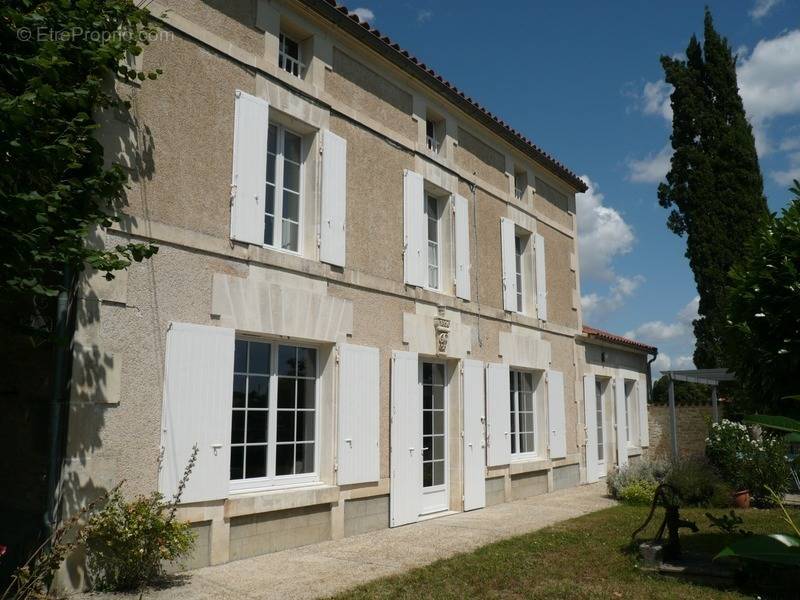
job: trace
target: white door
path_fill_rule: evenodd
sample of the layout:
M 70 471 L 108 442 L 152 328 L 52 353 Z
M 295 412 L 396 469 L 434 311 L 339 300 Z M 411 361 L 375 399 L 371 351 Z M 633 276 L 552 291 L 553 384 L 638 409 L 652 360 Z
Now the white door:
M 420 515 L 424 515 L 447 510 L 449 506 L 448 464 L 447 455 L 447 405 L 446 368 L 443 362 L 422 361 L 419 366 L 422 389 L 422 410 L 420 416 L 422 431 L 421 441 L 422 447 L 422 463 L 421 467 L 422 485 L 422 501 Z
M 390 525 L 393 527 L 417 521 L 420 513 L 421 465 L 421 398 L 418 353 L 395 351 L 392 358 L 391 387 L 391 443 L 390 454 L 391 468 L 390 491 Z
M 607 474 L 607 470 L 606 455 L 608 451 L 605 403 L 603 396 L 603 385 L 601 381 L 595 378 L 594 386 L 595 402 L 596 425 L 597 447 L 598 476 L 602 477 Z
M 463 428 L 464 488 L 464 511 L 485 507 L 485 449 L 484 426 L 485 422 L 484 405 L 484 367 L 482 361 L 472 360 L 464 360 L 462 378 L 463 402 Z

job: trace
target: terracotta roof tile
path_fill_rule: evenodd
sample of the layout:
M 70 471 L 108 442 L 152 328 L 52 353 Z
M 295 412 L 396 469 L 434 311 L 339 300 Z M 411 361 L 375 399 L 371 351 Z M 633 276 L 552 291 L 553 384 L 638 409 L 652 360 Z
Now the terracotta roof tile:
M 657 353 L 657 348 L 653 346 L 603 330 L 584 325 L 583 328 L 583 333 L 590 337 L 593 337 L 606 342 L 614 343 L 631 347 L 651 353 Z

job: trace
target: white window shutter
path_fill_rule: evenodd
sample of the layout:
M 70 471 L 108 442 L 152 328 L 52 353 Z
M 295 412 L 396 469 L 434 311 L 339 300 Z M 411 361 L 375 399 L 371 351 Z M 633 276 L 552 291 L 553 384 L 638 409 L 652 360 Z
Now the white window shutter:
M 509 369 L 508 365 L 497 363 L 488 363 L 486 370 L 487 439 L 487 465 L 496 466 L 509 464 L 511 457 L 510 419 L 510 392 Z
M 535 267 L 536 290 L 537 302 L 537 315 L 540 320 L 547 321 L 547 286 L 545 250 L 544 238 L 539 234 L 535 234 L 534 239 Z
M 229 488 L 231 412 L 235 335 L 232 329 L 171 322 L 167 335 L 162 420 L 162 447 L 163 455 L 159 476 L 159 491 L 168 498 L 174 495 L 194 447 L 198 447 L 197 460 L 181 499 L 182 503 L 227 499 Z
M 420 174 L 409 170 L 404 170 L 404 273 L 405 283 L 416 286 L 423 287 L 427 280 L 427 247 L 426 226 L 424 208 L 424 180 Z
M 456 272 L 455 276 L 456 282 L 456 296 L 465 300 L 470 300 L 470 259 L 469 236 L 469 216 L 468 218 L 469 205 L 467 199 L 455 193 L 453 197 L 455 218 L 455 242 Z
M 628 463 L 628 457 L 626 433 L 626 409 L 627 411 L 625 392 L 625 379 L 618 376 L 615 380 L 615 401 L 616 423 L 616 438 L 618 465 L 620 468 Z
M 346 242 L 346 183 L 347 141 L 328 130 L 322 130 L 323 153 L 322 160 L 321 210 L 320 237 L 320 260 L 333 265 L 345 267 Z
M 548 408 L 549 442 L 551 459 L 558 458 L 562 458 L 566 456 L 566 422 L 564 398 L 564 380 L 563 373 L 558 371 L 549 370 L 547 374 Z
M 422 394 L 420 379 L 418 355 L 414 352 L 394 351 L 392 359 L 391 388 L 391 449 L 390 453 L 391 467 L 390 490 L 390 525 L 393 527 L 417 521 L 421 510 L 422 466 L 422 432 L 421 428 Z
M 464 429 L 463 440 L 464 472 L 463 491 L 465 511 L 484 507 L 486 487 L 485 482 L 485 474 L 486 456 L 484 431 L 485 413 L 485 400 L 484 367 L 481 361 L 469 359 L 464 359 L 462 363 L 463 417 Z
M 231 237 L 236 240 L 263 246 L 264 240 L 267 145 L 267 140 L 269 125 L 269 103 L 237 89 L 235 99 L 235 121 L 233 158 L 231 224 Z
M 648 413 L 647 394 L 643 392 L 644 385 L 643 387 L 640 381 L 636 381 L 636 395 L 639 411 L 639 423 L 640 445 L 643 448 L 649 446 L 649 434 Z
M 338 464 L 337 479 L 339 485 L 379 481 L 379 450 L 380 356 L 377 348 L 344 344 L 339 346 L 338 413 Z
M 517 306 L 516 299 L 516 275 L 515 252 L 515 226 L 514 222 L 506 218 L 501 218 L 501 247 L 502 269 L 503 299 L 503 305 L 505 310 L 510 311 L 515 311 Z
M 585 459 L 586 471 L 586 482 L 590 483 L 598 481 L 599 475 L 597 424 L 596 388 L 594 375 L 584 375 L 583 379 L 584 399 L 584 407 L 586 434 Z

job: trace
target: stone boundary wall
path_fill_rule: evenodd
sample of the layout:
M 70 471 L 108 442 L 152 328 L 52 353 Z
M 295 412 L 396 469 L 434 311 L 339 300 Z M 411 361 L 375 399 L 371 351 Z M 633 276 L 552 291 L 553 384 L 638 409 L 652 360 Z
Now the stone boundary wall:
M 679 455 L 683 457 L 700 456 L 704 455 L 705 442 L 712 417 L 712 408 L 710 402 L 706 404 L 676 404 L 678 445 Z M 671 456 L 671 433 L 670 412 L 668 404 L 649 404 L 648 409 L 648 417 L 650 445 L 648 453 L 649 457 L 663 457 L 667 458 Z

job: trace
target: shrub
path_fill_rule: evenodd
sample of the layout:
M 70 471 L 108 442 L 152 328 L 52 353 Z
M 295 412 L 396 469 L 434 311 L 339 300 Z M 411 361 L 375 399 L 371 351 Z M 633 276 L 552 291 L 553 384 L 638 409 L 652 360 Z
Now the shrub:
M 630 482 L 621 489 L 619 493 L 619 500 L 627 504 L 634 505 L 651 505 L 657 488 L 659 484 L 658 482 L 646 480 L 643 479 Z
M 703 460 L 692 459 L 679 461 L 673 464 L 665 479 L 666 483 L 674 487 L 678 496 L 677 501 L 680 506 L 725 507 L 730 505 L 732 492 L 711 464 Z
M 622 500 L 622 494 L 624 489 L 634 484 L 652 484 L 653 492 L 655 488 L 664 478 L 669 469 L 669 462 L 657 459 L 650 460 L 644 459 L 637 462 L 629 464 L 610 473 L 607 478 L 607 487 L 609 495 L 613 498 L 618 500 Z

